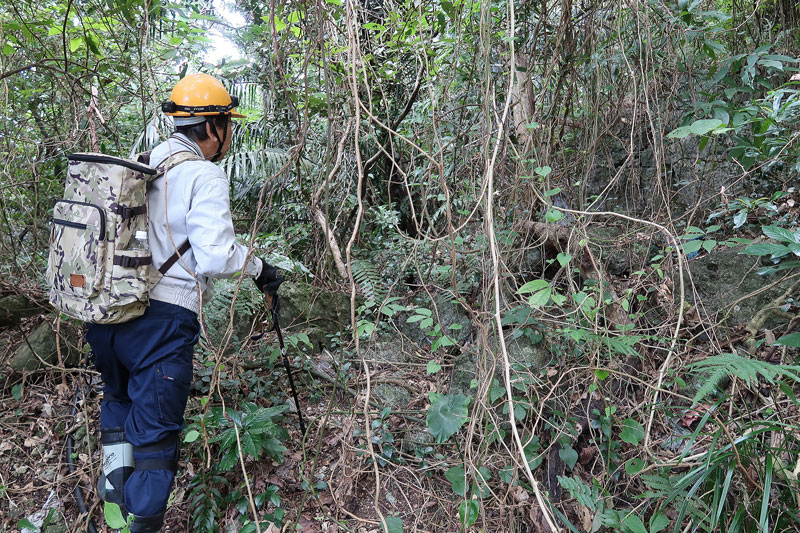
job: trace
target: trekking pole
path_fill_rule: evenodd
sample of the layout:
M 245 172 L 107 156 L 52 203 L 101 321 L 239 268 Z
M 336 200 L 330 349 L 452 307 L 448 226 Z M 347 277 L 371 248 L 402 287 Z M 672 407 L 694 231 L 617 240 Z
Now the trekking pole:
M 301 434 L 305 436 L 306 430 L 292 374 L 292 369 L 286 351 L 285 345 L 279 324 L 278 315 L 278 301 L 277 296 L 273 298 L 270 294 L 265 294 L 265 298 L 272 315 L 272 327 L 270 331 L 274 330 L 276 332 L 284 365 L 288 378 L 299 421 L 299 425 L 301 430 Z M 264 336 L 265 332 L 261 332 L 252 336 L 250 340 L 257 340 Z

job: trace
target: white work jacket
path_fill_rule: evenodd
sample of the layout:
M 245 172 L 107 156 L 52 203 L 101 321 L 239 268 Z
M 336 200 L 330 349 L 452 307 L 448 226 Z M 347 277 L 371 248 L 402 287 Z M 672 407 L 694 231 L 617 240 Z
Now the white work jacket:
M 212 278 L 230 278 L 240 274 L 256 277 L 261 274 L 262 262 L 253 256 L 247 261 L 248 247 L 236 242 L 230 209 L 229 182 L 223 171 L 214 163 L 204 160 L 183 162 L 148 184 L 149 243 L 155 268 L 159 268 L 187 239 L 192 247 L 168 271 L 150 292 L 150 299 L 176 304 L 198 313 L 203 303 L 207 302 L 212 292 Z M 171 153 L 190 151 L 203 158 L 200 146 L 182 134 L 173 134 L 171 138 L 152 149 L 149 166 L 155 167 L 162 163 Z

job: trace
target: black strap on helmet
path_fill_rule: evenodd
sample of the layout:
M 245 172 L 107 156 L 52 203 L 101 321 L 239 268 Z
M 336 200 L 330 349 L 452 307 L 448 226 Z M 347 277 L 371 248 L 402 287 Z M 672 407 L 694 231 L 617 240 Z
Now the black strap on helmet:
M 223 115 L 229 113 L 240 104 L 237 96 L 231 96 L 231 103 L 225 106 L 219 105 L 194 106 L 180 105 L 171 100 L 166 101 L 161 104 L 162 112 L 166 113 L 187 112 L 191 117 L 198 113 L 215 113 Z
M 212 162 L 217 162 L 221 155 L 224 143 L 224 141 L 227 137 L 227 135 L 230 119 L 226 120 L 223 132 L 222 139 L 218 136 L 215 123 L 213 119 L 215 116 L 210 116 L 205 120 L 211 127 L 213 133 L 218 142 L 218 150 L 211 159 Z

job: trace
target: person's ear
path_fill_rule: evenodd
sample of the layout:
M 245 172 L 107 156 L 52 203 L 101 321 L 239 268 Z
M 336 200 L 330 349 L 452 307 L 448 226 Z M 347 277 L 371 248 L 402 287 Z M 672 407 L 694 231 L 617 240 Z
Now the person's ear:
M 213 121 L 208 120 L 205 122 L 206 128 L 206 134 L 209 138 L 217 140 L 218 136 L 216 131 L 214 128 Z

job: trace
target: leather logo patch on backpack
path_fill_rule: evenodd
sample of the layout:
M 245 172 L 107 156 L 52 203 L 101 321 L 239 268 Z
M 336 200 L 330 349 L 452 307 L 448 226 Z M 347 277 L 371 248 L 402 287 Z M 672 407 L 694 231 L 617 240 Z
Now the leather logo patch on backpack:
M 69 280 L 70 278 L 70 285 L 75 288 L 83 288 L 85 284 L 85 276 L 81 274 L 71 274 Z

